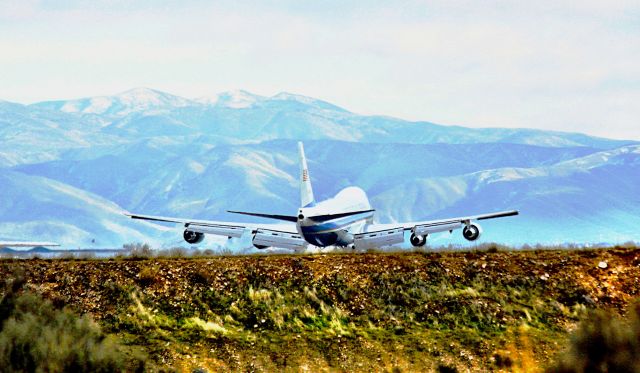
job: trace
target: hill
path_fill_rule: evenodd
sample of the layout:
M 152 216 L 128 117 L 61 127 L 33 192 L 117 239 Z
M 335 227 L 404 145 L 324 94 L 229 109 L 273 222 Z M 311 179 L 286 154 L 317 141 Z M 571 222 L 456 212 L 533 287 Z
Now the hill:
M 0 247 L 0 254 L 6 254 L 10 255 L 21 254 L 49 254 L 56 251 L 46 247 L 38 246 L 37 247 L 33 247 L 29 249 L 14 249 L 7 247 Z
M 608 249 L 508 251 L 486 246 L 485 251 L 421 253 L 248 256 L 235 257 L 93 260 L 0 260 L 0 276 L 7 277 L 18 268 L 23 272 L 30 288 L 59 304 L 66 304 L 78 312 L 91 314 L 107 333 L 117 336 L 124 344 L 141 347 L 158 366 L 172 366 L 179 369 L 203 368 L 213 371 L 246 370 L 256 371 L 333 369 L 351 371 L 423 371 L 446 367 L 472 371 L 529 369 L 533 371 L 549 365 L 566 346 L 570 331 L 595 308 L 623 315 L 640 292 L 640 283 L 637 274 L 640 263 L 640 248 L 631 246 Z
M 640 201 L 636 195 L 640 163 L 640 145 L 636 142 L 592 137 L 582 134 L 512 128 L 469 128 L 387 117 L 360 115 L 318 99 L 286 93 L 265 97 L 241 91 L 223 93 L 211 98 L 189 99 L 150 89 L 138 88 L 110 96 L 54 101 L 25 105 L 0 102 L 0 167 L 4 198 L 0 197 L 0 238 L 58 240 L 67 248 L 117 246 L 127 243 L 124 238 L 171 247 L 182 243 L 177 232 L 123 218 L 121 210 L 147 214 L 234 221 L 239 218 L 225 210 L 251 210 L 290 214 L 298 208 L 296 140 L 304 140 L 310 165 L 310 173 L 318 198 L 332 197 L 339 189 L 356 184 L 367 191 L 379 223 L 436 219 L 517 208 L 523 213 L 508 222 L 487 223 L 483 240 L 512 244 L 601 243 L 617 243 L 638 239 L 636 226 L 640 225 Z M 461 236 L 434 235 L 433 244 L 463 243 Z M 223 242 L 209 239 L 202 244 L 211 248 Z
M 39 237 L 58 237 L 61 245 L 71 248 L 77 248 L 86 243 L 96 247 L 119 247 L 127 239 L 141 241 L 160 234 L 163 227 L 136 222 L 132 225 L 130 220 L 122 214 L 122 209 L 112 202 L 93 194 L 49 178 L 34 176 L 8 170 L 4 170 L 0 175 L 0 182 L 3 191 L 0 195 L 0 237 L 17 238 L 23 237 L 29 240 Z

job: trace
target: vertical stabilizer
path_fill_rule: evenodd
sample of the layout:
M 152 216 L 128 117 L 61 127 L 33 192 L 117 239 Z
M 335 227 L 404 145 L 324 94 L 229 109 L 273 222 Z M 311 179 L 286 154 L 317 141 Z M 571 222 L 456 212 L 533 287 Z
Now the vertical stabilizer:
M 300 167 L 301 171 L 300 180 L 301 202 L 301 207 L 306 207 L 315 204 L 315 201 L 312 188 L 308 169 L 306 159 L 304 152 L 304 148 L 302 142 L 298 142 L 299 153 L 300 159 Z

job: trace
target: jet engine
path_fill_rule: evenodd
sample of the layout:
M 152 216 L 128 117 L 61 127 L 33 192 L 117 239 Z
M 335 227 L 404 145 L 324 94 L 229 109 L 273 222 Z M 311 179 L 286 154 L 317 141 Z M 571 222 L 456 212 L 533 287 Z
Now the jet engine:
M 477 224 L 470 224 L 464 227 L 462 231 L 463 235 L 464 238 L 469 241 L 474 241 L 478 239 L 481 235 L 482 234 L 482 230 L 481 226 L 476 223 Z
M 184 240 L 190 244 L 197 244 L 203 241 L 204 239 L 204 234 L 186 229 L 183 234 L 183 236 Z
M 426 244 L 427 236 L 429 235 L 417 235 L 413 232 L 410 237 L 410 243 L 415 247 L 420 247 L 425 245 Z

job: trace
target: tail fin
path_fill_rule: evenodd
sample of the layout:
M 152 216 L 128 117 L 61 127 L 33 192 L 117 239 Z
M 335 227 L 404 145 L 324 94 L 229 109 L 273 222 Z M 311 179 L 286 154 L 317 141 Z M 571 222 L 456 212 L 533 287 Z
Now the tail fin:
M 311 184 L 303 145 L 302 142 L 298 142 L 299 154 L 300 158 L 301 176 L 300 182 L 301 202 L 301 207 L 306 207 L 310 205 L 314 205 L 315 201 Z

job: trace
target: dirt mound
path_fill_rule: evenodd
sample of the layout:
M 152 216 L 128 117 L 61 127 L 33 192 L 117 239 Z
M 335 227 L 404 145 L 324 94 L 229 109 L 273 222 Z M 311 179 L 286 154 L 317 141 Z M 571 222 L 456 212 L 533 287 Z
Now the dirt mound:
M 512 369 L 516 366 L 544 366 L 562 349 L 569 333 L 589 309 L 602 308 L 622 315 L 631 301 L 640 294 L 640 249 L 633 247 L 605 249 L 374 254 L 294 255 L 201 258 L 197 259 L 90 260 L 0 260 L 0 276 L 9 276 L 18 267 L 23 270 L 30 287 L 59 304 L 66 304 L 82 313 L 90 313 L 106 331 L 119 336 L 125 344 L 143 346 L 157 363 L 182 369 L 235 370 L 339 369 L 350 370 L 394 369 L 421 370 L 445 366 L 476 370 Z

